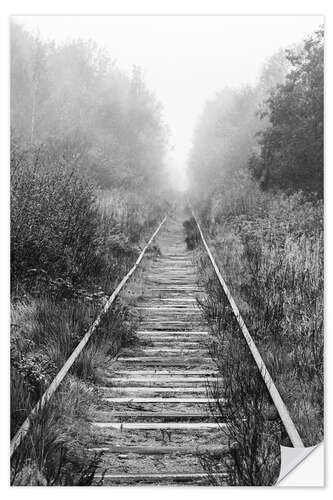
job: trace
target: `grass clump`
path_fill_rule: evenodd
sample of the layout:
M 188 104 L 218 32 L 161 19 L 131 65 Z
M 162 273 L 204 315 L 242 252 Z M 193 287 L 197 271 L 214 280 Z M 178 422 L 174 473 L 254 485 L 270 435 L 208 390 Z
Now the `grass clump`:
M 74 377 L 70 377 L 43 410 L 33 418 L 31 430 L 19 448 L 12 457 L 11 478 L 11 484 L 18 486 L 87 485 L 92 483 L 96 470 L 100 463 L 101 455 L 91 452 L 87 449 L 90 439 L 90 429 L 87 420 L 92 406 L 96 401 L 95 390 Z
M 185 234 L 185 240 L 187 247 L 188 250 L 194 250 L 197 246 L 200 240 L 200 236 L 198 233 L 196 223 L 196 222 L 193 216 L 189 219 L 184 221 L 183 225 Z

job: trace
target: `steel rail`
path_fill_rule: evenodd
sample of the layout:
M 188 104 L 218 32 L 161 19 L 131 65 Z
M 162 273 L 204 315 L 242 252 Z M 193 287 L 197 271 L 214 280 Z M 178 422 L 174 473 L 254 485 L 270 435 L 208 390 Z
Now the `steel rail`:
M 300 436 L 285 404 L 257 348 L 253 339 L 250 334 L 248 329 L 233 298 L 225 282 L 208 246 L 197 217 L 191 205 L 190 206 L 191 210 L 199 231 L 203 243 L 218 279 L 231 306 L 240 328 L 261 375 L 282 421 L 293 447 L 305 447 Z
M 30 428 L 33 417 L 41 411 L 57 389 L 79 355 L 91 337 L 98 327 L 102 318 L 107 312 L 123 287 L 137 268 L 143 258 L 146 251 L 153 241 L 167 218 L 167 214 L 153 234 L 141 252 L 135 263 L 126 275 L 121 281 L 110 296 L 106 303 L 97 317 L 84 336 L 53 380 L 49 386 L 14 436 L 11 441 L 10 446 L 10 455 L 11 457 L 27 434 Z

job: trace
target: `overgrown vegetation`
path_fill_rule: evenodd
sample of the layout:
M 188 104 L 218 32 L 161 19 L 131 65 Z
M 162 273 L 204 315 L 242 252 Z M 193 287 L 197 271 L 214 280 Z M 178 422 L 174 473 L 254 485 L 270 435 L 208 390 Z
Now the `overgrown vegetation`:
M 161 116 L 160 106 L 146 87 L 139 68 L 134 68 L 131 77 L 121 73 L 107 55 L 90 43 L 81 41 L 69 42 L 62 46 L 42 42 L 26 32 L 20 26 L 12 25 L 11 89 L 12 94 L 11 191 L 11 432 L 13 436 L 101 310 L 111 292 L 133 264 L 147 238 L 165 213 L 166 205 L 159 191 L 164 174 L 162 161 L 166 138 L 166 131 Z M 133 341 L 136 319 L 126 300 L 120 297 L 109 311 L 52 400 L 35 419 L 30 432 L 13 456 L 11 480 L 14 485 L 78 485 L 91 484 L 100 458 L 86 451 L 90 430 L 88 419 L 96 398 L 94 383 L 98 381 L 104 366 L 121 348 Z
M 287 51 L 288 70 L 283 81 L 276 87 L 276 81 L 263 103 L 248 102 L 242 107 L 242 96 L 224 102 L 222 93 L 206 108 L 195 136 L 191 164 L 192 186 L 198 212 L 211 249 L 277 387 L 306 446 L 314 445 L 323 439 L 323 285 L 323 109 L 323 31 L 319 30 L 295 51 Z M 278 469 L 277 444 L 291 445 L 285 434 L 277 432 L 274 424 L 265 422 L 263 409 L 269 402 L 246 348 L 242 344 L 241 335 L 219 286 L 214 281 L 212 270 L 200 248 L 198 252 L 200 275 L 208 292 L 208 300 L 201 304 L 216 335 L 216 345 L 213 353 L 225 384 L 215 394 L 217 403 L 211 411 L 216 414 L 231 415 L 227 429 L 231 441 L 239 444 L 240 453 L 222 465 L 229 468 L 234 484 L 271 484 L 276 480 Z M 220 469 L 222 464 L 207 459 L 204 464 L 208 471 Z M 228 403 L 220 404 L 221 393 Z M 208 158 L 208 165 L 201 161 L 204 157 Z M 192 229 L 188 236 L 194 241 Z M 245 422 L 251 422 L 250 429 Z
M 259 201 L 251 206 L 248 195 L 248 188 L 243 190 L 238 184 L 233 191 L 226 191 L 218 204 L 201 212 L 206 214 L 204 226 L 210 236 L 209 244 L 225 279 L 238 305 L 250 331 L 306 446 L 314 445 L 323 439 L 324 400 L 323 395 L 323 261 L 322 208 L 320 203 L 315 205 L 304 201 L 300 195 L 289 197 L 282 194 L 278 197 L 261 191 L 253 184 L 252 189 L 259 195 Z M 279 436 L 271 425 L 268 430 L 260 426 L 264 424 L 261 406 L 267 403 L 267 394 L 246 346 L 242 345 L 241 334 L 219 285 L 214 280 L 212 267 L 201 248 L 200 259 L 201 278 L 208 292 L 208 301 L 201 304 L 215 333 L 217 341 L 213 354 L 224 382 L 222 391 L 218 392 L 217 400 L 224 396 L 232 416 L 228 430 L 231 441 L 239 442 L 239 449 L 247 449 L 246 439 L 252 435 L 244 431 L 242 417 L 251 422 L 258 435 L 252 437 L 258 440 L 252 454 L 253 460 L 265 464 L 271 464 L 277 460 L 274 453 L 267 458 L 265 448 Z M 244 453 L 242 466 L 238 462 L 237 484 L 263 484 L 277 477 L 268 475 L 276 468 L 264 468 L 264 477 L 258 474 L 256 483 L 254 477 L 245 477 L 249 466 L 254 466 L 250 453 Z M 283 433 L 278 442 L 287 446 L 289 442 Z M 225 418 L 226 404 L 217 406 Z M 309 217 L 304 218 L 304 209 Z M 236 189 L 239 194 L 237 204 Z
M 75 485 L 79 486 L 90 485 L 94 479 L 94 475 L 99 464 L 101 455 L 86 450 L 90 435 L 90 430 L 87 418 L 90 413 L 92 405 L 96 403 L 96 395 L 93 387 L 86 384 L 71 376 L 63 384 L 50 403 L 33 420 L 30 432 L 12 457 L 11 478 L 11 484 L 21 486 Z
M 323 235 L 323 214 L 321 202 L 314 203 L 305 200 L 301 193 L 292 196 L 264 194 L 253 183 L 252 188 L 256 195 L 249 199 L 248 194 L 249 185 L 244 189 L 238 184 L 233 191 L 225 192 L 206 216 L 206 228 L 213 228 L 213 248 L 225 277 L 267 364 L 283 395 L 302 436 L 308 446 L 320 441 L 323 436 Z M 216 223 L 216 213 L 220 221 Z

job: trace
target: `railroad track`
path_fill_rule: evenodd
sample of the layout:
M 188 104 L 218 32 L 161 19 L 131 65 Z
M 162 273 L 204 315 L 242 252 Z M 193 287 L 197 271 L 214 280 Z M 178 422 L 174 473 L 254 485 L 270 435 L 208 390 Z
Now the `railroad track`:
M 97 479 L 104 474 L 104 484 L 208 484 L 207 477 L 200 463 L 200 453 L 223 454 L 229 452 L 226 443 L 216 443 L 222 431 L 210 414 L 207 396 L 207 384 L 216 379 L 216 367 L 209 354 L 210 333 L 195 299 L 200 292 L 197 282 L 197 274 L 184 240 L 182 221 L 169 218 L 156 239 L 162 254 L 154 260 L 144 277 L 145 297 L 137 307 L 142 319 L 137 333 L 138 342 L 135 347 L 123 350 L 115 363 L 107 370 L 101 391 L 102 397 L 101 408 L 95 412 L 92 424 L 97 431 L 98 446 L 93 447 L 93 451 L 104 451 L 103 459 Z
M 101 313 L 76 349 L 76 357 L 99 325 L 100 319 L 140 263 L 149 244 L 156 238 L 161 252 L 144 274 L 145 296 L 136 307 L 142 318 L 137 334 L 138 341 L 133 347 L 122 350 L 117 358 L 103 372 L 99 389 L 100 400 L 91 420 L 94 438 L 90 448 L 91 452 L 103 452 L 102 460 L 96 475 L 96 483 L 102 479 L 104 485 L 157 484 L 184 484 L 209 485 L 209 478 L 201 466 L 201 455 L 224 456 L 231 452 L 223 432 L 225 423 L 214 420 L 209 409 L 212 402 L 208 396 L 208 386 L 216 381 L 218 376 L 216 366 L 209 354 L 209 345 L 212 340 L 209 329 L 197 304 L 197 299 L 203 292 L 198 285 L 197 271 L 185 246 L 182 218 L 170 218 L 163 220 L 133 267 L 114 292 Z M 197 220 L 199 232 L 218 278 L 228 298 L 250 350 L 271 396 L 277 411 L 294 446 L 303 446 L 301 439 L 253 341 L 218 269 Z M 37 413 L 52 395 L 76 358 L 72 355 L 33 411 Z M 28 418 L 11 442 L 11 452 L 17 448 L 29 429 L 31 422 Z M 222 470 L 218 475 L 220 484 L 228 484 L 228 474 Z

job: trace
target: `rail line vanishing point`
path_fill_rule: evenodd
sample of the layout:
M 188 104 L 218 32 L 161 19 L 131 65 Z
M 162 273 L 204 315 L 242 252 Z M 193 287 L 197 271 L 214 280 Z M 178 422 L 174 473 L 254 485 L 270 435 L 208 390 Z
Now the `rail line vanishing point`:
M 207 474 L 202 470 L 200 455 L 225 456 L 231 451 L 228 441 L 222 439 L 224 423 L 214 420 L 209 410 L 209 406 L 213 400 L 207 395 L 209 384 L 217 380 L 218 374 L 216 366 L 208 351 L 212 335 L 197 303 L 197 297 L 205 293 L 198 284 L 196 269 L 185 244 L 181 217 L 166 216 L 162 221 L 142 251 L 136 262 L 114 291 L 96 319 L 12 440 L 11 445 L 11 456 L 29 430 L 33 416 L 41 410 L 52 396 L 121 290 L 140 264 L 147 249 L 154 239 L 158 239 L 160 254 L 151 263 L 143 275 L 144 285 L 144 296 L 135 307 L 142 317 L 137 336 L 137 342 L 133 347 L 123 348 L 117 358 L 105 369 L 99 389 L 100 402 L 91 419 L 94 438 L 90 448 L 91 452 L 103 452 L 101 464 L 95 476 L 96 480 L 103 479 L 103 484 L 209 484 Z M 304 447 L 298 432 L 249 332 L 211 253 L 196 216 L 192 211 L 205 249 L 219 281 L 227 297 L 256 364 L 264 380 L 270 395 L 293 446 Z M 228 485 L 228 474 L 222 472 L 215 474 Z

